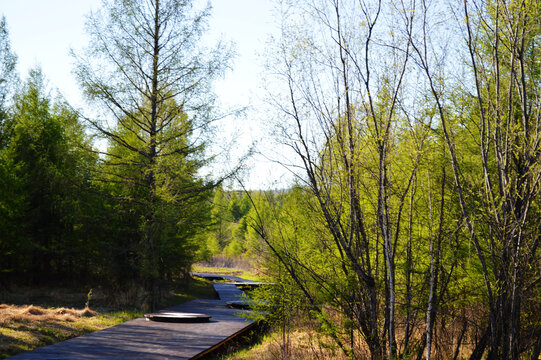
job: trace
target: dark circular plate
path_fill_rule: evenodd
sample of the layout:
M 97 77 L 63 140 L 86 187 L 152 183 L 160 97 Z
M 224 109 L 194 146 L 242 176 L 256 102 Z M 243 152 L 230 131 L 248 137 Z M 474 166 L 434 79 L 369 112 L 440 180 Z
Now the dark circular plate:
M 161 312 L 159 313 L 153 313 L 144 315 L 147 321 L 170 322 L 179 323 L 187 323 L 208 322 L 212 316 L 206 314 L 196 313 L 170 312 Z
M 231 308 L 242 309 L 248 309 L 250 308 L 250 304 L 248 301 L 244 301 L 240 300 L 238 301 L 230 301 L 226 302 L 227 307 Z

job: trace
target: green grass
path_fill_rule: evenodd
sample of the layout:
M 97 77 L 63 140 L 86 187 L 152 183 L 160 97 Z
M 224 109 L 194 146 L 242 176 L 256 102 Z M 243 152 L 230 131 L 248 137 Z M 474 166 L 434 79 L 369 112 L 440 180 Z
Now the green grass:
M 163 302 L 163 307 L 168 307 L 180 304 L 196 299 L 217 299 L 217 295 L 212 284 L 212 282 L 205 279 L 194 278 L 190 280 L 189 284 L 186 287 L 177 289 L 171 291 L 170 295 L 166 297 Z
M 242 269 L 223 267 L 215 267 L 209 266 L 195 265 L 191 267 L 193 272 L 200 272 L 216 274 L 231 275 L 237 276 L 248 280 L 263 281 L 262 276 L 258 275 L 252 271 Z

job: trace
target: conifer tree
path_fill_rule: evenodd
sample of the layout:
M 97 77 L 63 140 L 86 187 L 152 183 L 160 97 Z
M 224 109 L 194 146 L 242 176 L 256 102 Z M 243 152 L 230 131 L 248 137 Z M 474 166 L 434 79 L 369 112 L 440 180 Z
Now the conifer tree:
M 185 242 L 206 219 L 205 208 L 213 183 L 198 176 L 198 170 L 210 160 L 205 155 L 205 142 L 214 118 L 214 97 L 211 90 L 211 82 L 228 67 L 230 49 L 221 43 L 213 49 L 205 49 L 200 43 L 211 8 L 197 9 L 193 1 L 173 0 L 110 0 L 104 2 L 102 9 L 88 17 L 87 28 L 91 41 L 85 53 L 76 56 L 76 75 L 89 101 L 101 109 L 104 120 L 95 118 L 88 119 L 95 130 L 109 141 L 109 148 L 104 155 L 104 180 L 119 184 L 124 189 L 114 195 L 130 207 L 137 219 L 138 241 L 137 259 L 145 291 L 144 305 L 150 310 L 156 308 L 160 290 L 160 281 L 167 272 L 177 269 L 171 261 L 183 264 L 184 270 L 194 249 Z M 166 255 L 175 255 L 176 259 L 165 260 Z

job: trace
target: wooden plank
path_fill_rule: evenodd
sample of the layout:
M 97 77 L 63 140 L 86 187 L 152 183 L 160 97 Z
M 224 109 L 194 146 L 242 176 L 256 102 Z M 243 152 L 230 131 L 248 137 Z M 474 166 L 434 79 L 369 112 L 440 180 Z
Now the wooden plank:
M 214 286 L 221 300 L 207 300 L 199 299 L 163 310 L 169 312 L 203 313 L 211 316 L 210 322 L 200 323 L 173 323 L 146 321 L 145 318 L 136 319 L 113 327 L 15 356 L 9 359 L 17 360 L 54 359 L 62 360 L 69 359 L 181 359 L 190 359 L 196 357 L 213 349 L 240 333 L 253 324 L 251 320 L 238 316 L 244 312 L 226 307 L 226 301 L 239 301 L 244 299 L 244 293 L 231 283 L 215 283 Z M 246 280 L 233 276 L 225 276 L 228 280 L 242 282 Z
M 214 283 L 214 288 L 218 294 L 221 300 L 225 302 L 232 301 L 242 300 L 244 296 L 244 292 L 239 289 L 236 285 L 229 283 Z
M 147 321 L 143 318 L 134 320 L 103 330 L 15 356 L 11 358 L 15 360 L 54 359 L 62 360 L 67 359 L 189 359 L 222 342 L 232 335 L 241 331 L 253 322 L 235 315 L 240 311 L 226 308 L 222 300 L 195 300 L 169 309 L 173 311 L 192 312 L 202 312 L 212 316 L 211 321 L 204 323 L 171 323 Z

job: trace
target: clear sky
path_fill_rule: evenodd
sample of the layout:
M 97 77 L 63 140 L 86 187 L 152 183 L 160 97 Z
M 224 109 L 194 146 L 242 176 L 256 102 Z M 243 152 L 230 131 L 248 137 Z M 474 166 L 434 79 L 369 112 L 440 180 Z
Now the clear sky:
M 40 65 L 52 89 L 57 89 L 73 106 L 83 106 L 81 94 L 72 74 L 72 61 L 69 55 L 69 48 L 76 50 L 85 46 L 87 39 L 84 31 L 85 15 L 102 4 L 100 0 L 0 0 L 0 15 L 4 15 L 7 21 L 12 47 L 18 56 L 18 69 L 23 80 L 31 68 Z M 276 29 L 272 0 L 212 0 L 213 14 L 210 20 L 209 38 L 221 38 L 235 42 L 237 53 L 233 70 L 222 80 L 216 84 L 216 92 L 220 101 L 227 107 L 249 106 L 245 117 L 235 120 L 230 118 L 230 126 L 241 130 L 242 139 L 240 147 L 247 146 L 252 141 L 263 135 L 258 124 L 262 121 L 256 110 L 261 99 L 261 77 L 263 61 L 259 55 L 263 53 L 265 44 L 270 34 Z M 247 180 L 251 187 L 265 187 L 267 178 L 276 171 L 268 167 L 272 165 L 260 160 L 252 161 L 254 166 L 251 179 Z

